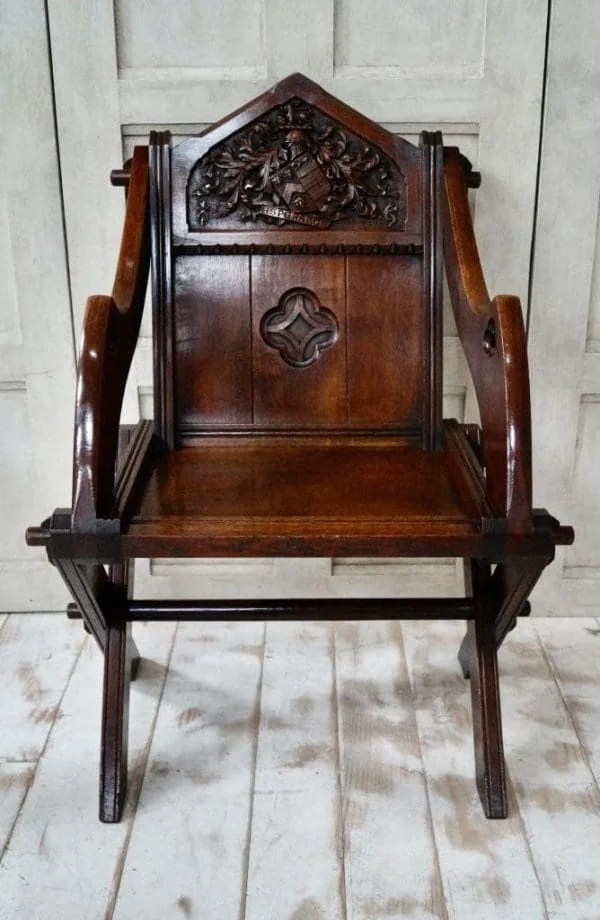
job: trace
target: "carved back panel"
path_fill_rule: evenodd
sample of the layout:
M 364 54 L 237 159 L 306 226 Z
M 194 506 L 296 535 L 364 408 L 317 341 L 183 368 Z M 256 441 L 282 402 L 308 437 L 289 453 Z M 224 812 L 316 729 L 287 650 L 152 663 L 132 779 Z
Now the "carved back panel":
M 152 134 L 151 145 L 155 360 L 155 419 L 160 434 L 171 447 L 209 431 L 390 431 L 430 449 L 437 446 L 440 429 L 440 246 L 437 212 L 442 149 L 440 136 L 427 136 L 419 149 L 380 128 L 299 75 L 294 75 L 200 136 L 188 139 L 170 151 L 167 134 Z

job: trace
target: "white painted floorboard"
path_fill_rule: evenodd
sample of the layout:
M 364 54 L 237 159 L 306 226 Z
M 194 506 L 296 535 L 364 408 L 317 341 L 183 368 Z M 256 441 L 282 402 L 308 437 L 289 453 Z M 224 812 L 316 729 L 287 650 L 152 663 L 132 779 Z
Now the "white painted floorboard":
M 412 687 L 412 695 L 428 786 L 434 840 L 438 853 L 446 910 L 441 916 L 454 920 L 471 917 L 480 920 L 498 920 L 545 917 L 543 899 L 513 796 L 508 819 L 501 821 L 491 821 L 484 819 L 475 783 L 470 690 L 459 669 L 456 655 L 464 630 L 461 623 L 414 622 L 403 624 L 402 631 Z
M 516 791 L 524 826 L 545 901 L 550 920 L 579 920 L 583 917 L 595 920 L 600 916 L 600 794 L 581 748 L 570 717 L 547 662 L 536 639 L 535 628 L 531 620 L 520 624 L 502 652 L 501 681 L 505 720 L 505 750 L 509 773 Z M 583 646 L 589 640 L 583 622 L 578 620 L 576 626 Z M 573 656 L 572 669 L 579 668 L 578 656 Z
M 434 920 L 446 917 L 436 849 L 433 837 L 425 774 L 399 624 L 387 623 L 346 623 L 338 625 L 336 639 L 343 808 L 344 856 L 348 920 L 379 916 L 408 917 L 418 920 Z
M 338 819 L 340 814 L 333 634 L 328 623 L 271 623 L 267 625 L 248 873 L 248 885 L 245 916 L 250 920 L 262 920 L 266 917 L 299 917 L 335 920 L 343 916 L 343 867 Z M 307 857 L 317 870 L 307 872 Z
M 56 615 L 14 615 L 0 622 L 0 919 L 113 920 L 199 918 L 203 920 L 471 920 L 600 920 L 600 622 L 594 618 L 521 621 L 501 652 L 501 684 L 510 798 L 510 818 L 492 823 L 483 817 L 475 788 L 469 688 L 455 661 L 463 627 L 454 623 L 354 624 L 196 624 L 136 626 L 136 641 L 144 658 L 138 681 L 133 684 L 130 720 L 130 785 L 125 816 L 120 826 L 101 825 L 97 820 L 101 674 L 100 654 L 78 624 Z
M 72 670 L 84 641 L 84 631 L 65 630 L 64 625 L 54 614 L 4 617 L 0 626 L 0 859 L 5 850 L 20 810 L 55 721 L 62 716 L 59 707 Z
M 100 653 L 88 636 L 62 699 L 60 713 L 36 770 L 0 868 L 0 919 L 7 920 L 17 917 L 32 920 L 104 920 L 120 880 L 141 780 L 144 775 L 155 715 L 166 673 L 174 626 L 161 624 L 137 629 L 137 638 L 144 649 L 144 656 L 130 710 L 130 805 L 121 824 L 109 826 L 98 822 L 98 768 L 102 674 Z M 49 619 L 51 628 L 74 638 L 82 633 L 82 626 L 55 615 Z M 20 620 L 39 620 L 38 615 L 19 616 Z M 22 649 L 28 661 L 27 648 Z
M 246 885 L 247 849 L 251 811 L 264 631 L 263 624 L 210 624 L 184 623 L 179 626 L 150 755 L 150 759 L 123 874 L 115 914 L 118 920 L 185 917 L 233 920 L 238 917 Z

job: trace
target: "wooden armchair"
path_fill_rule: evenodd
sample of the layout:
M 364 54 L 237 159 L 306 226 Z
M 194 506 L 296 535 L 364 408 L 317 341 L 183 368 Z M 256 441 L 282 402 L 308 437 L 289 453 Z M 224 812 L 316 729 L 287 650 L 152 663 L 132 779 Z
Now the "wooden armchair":
M 471 679 L 477 786 L 487 817 L 507 815 L 496 651 L 519 616 L 529 612 L 528 596 L 558 545 L 573 542 L 573 530 L 531 506 L 530 401 L 525 337 L 519 300 L 511 296 L 488 297 L 471 224 L 466 188 L 479 180 L 457 148 L 444 148 L 440 132 L 423 132 L 419 148 L 386 131 L 296 74 L 205 132 L 170 149 L 168 132 L 152 132 L 148 147 L 136 147 L 131 163 L 112 178 L 129 189 L 123 237 L 112 296 L 92 296 L 87 303 L 78 373 L 75 422 L 72 505 L 27 531 L 28 544 L 45 546 L 73 596 L 71 611 L 80 615 L 103 651 L 105 672 L 101 756 L 100 819 L 114 823 L 121 817 L 126 785 L 128 685 L 136 656 L 130 625 L 137 620 L 453 618 L 468 621 L 459 663 Z M 266 556 L 462 557 L 466 564 L 465 598 L 239 601 L 132 599 L 132 566 L 137 557 L 233 557 Z M 480 408 L 481 428 L 442 420 L 442 262 Z M 140 324 L 150 262 L 152 269 L 154 356 L 154 421 L 120 429 L 120 408 Z

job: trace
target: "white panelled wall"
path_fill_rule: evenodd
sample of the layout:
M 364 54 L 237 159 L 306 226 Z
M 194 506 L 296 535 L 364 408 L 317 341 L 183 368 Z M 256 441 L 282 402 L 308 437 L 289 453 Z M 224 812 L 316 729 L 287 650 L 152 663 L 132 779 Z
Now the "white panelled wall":
M 560 555 L 540 585 L 537 595 L 541 609 L 552 614 L 584 614 L 597 610 L 600 581 L 600 157 L 600 7 L 583 0 L 552 2 L 548 55 L 548 71 L 533 282 L 530 334 L 530 350 L 534 433 L 534 500 L 576 526 L 576 543 Z
M 55 506 L 69 501 L 74 379 L 74 357 L 66 256 L 63 233 L 57 151 L 53 114 L 51 75 L 43 0 L 25 0 L 19 3 L 0 0 L 0 113 L 2 128 L 0 147 L 0 610 L 55 609 L 67 601 L 66 591 L 41 549 L 27 549 L 23 540 L 26 526 L 40 521 Z
M 31 384 L 21 368 L 0 374 L 0 412 L 10 402 L 9 438 L 0 461 L 4 492 L 17 507 L 9 511 L 16 530 L 0 540 L 0 578 L 10 580 L 10 565 L 39 579 L 24 583 L 22 595 L 10 594 L 10 609 L 50 609 L 61 599 L 58 577 L 21 544 L 22 525 L 37 522 L 56 505 L 67 505 L 73 387 L 68 276 L 77 338 L 87 295 L 110 291 L 123 211 L 122 196 L 108 184 L 108 174 L 153 127 L 170 127 L 176 140 L 222 117 L 293 71 L 300 71 L 370 117 L 414 141 L 422 129 L 441 127 L 448 144 L 458 144 L 484 175 L 476 199 L 476 228 L 491 293 L 517 293 L 526 303 L 534 222 L 546 44 L 549 35 L 549 68 L 532 304 L 531 339 L 536 442 L 536 501 L 579 525 L 579 541 L 570 555 L 563 552 L 549 588 L 540 592 L 537 613 L 571 614 L 591 600 L 595 574 L 600 572 L 600 541 L 591 549 L 600 506 L 587 498 L 598 481 L 592 457 L 600 434 L 600 374 L 596 374 L 600 337 L 600 284 L 593 273 L 598 195 L 598 118 L 593 118 L 600 12 L 579 0 L 579 16 L 565 0 L 553 1 L 548 35 L 549 0 L 308 0 L 294 4 L 280 0 L 179 0 L 166 6 L 162 0 L 47 1 L 48 32 L 41 1 L 25 0 L 6 17 L 16 45 L 25 22 L 39 44 L 35 65 L 44 61 L 44 74 L 37 75 L 31 60 L 7 61 L 14 90 L 5 124 L 25 119 L 29 124 L 14 141 L 26 164 L 46 162 L 46 173 L 35 172 L 35 197 L 44 202 L 44 230 L 30 221 L 25 253 L 36 256 L 36 288 L 45 295 L 21 304 L 31 280 L 16 276 L 0 329 L 12 343 L 20 316 Z M 451 590 L 455 583 L 455 564 L 401 563 L 367 560 L 257 560 L 193 563 L 185 561 L 140 563 L 136 580 L 139 593 L 244 596 L 421 593 L 423 580 Z M 471 411 L 467 376 L 451 316 L 447 311 L 445 344 L 445 414 L 462 418 Z M 146 315 L 125 411 L 130 418 L 151 407 L 150 321 Z M 29 97 L 45 108 L 35 125 L 21 107 Z M 30 492 L 22 457 L 29 457 L 39 488 Z M 0 257 L 10 261 L 10 242 L 0 220 Z M 30 321 L 46 341 L 33 346 L 24 333 Z M 60 157 L 63 212 L 60 207 L 57 151 Z M 56 147 L 52 117 L 52 89 L 56 114 Z M 14 169 L 8 168 L 9 187 L 14 187 Z M 63 217 L 68 258 L 62 246 Z M 51 398 L 53 425 L 46 409 Z

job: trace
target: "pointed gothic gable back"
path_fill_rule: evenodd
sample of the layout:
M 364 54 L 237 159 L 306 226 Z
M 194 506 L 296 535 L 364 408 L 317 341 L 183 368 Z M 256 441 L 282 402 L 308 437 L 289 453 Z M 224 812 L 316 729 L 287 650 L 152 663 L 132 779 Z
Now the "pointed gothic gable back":
M 404 230 L 406 219 L 406 195 L 404 177 L 399 167 L 383 150 L 359 137 L 338 122 L 296 96 L 279 105 L 213 147 L 198 160 L 190 173 L 186 191 L 186 212 L 188 229 L 193 232 L 205 230 L 250 229 L 255 222 L 258 228 L 347 228 Z
M 438 201 L 442 151 L 440 135 L 426 135 L 420 148 L 390 133 L 337 100 L 302 75 L 293 75 L 200 135 L 188 138 L 170 151 L 168 135 L 154 134 L 151 140 L 155 361 L 155 415 L 161 435 L 170 446 L 214 431 L 385 432 L 424 447 L 437 447 L 440 429 L 440 328 L 441 306 Z

